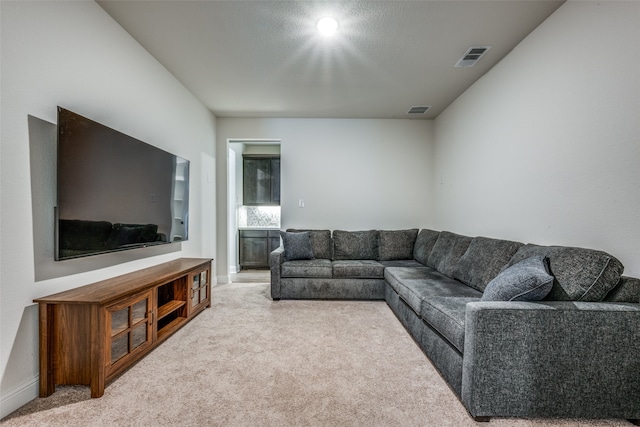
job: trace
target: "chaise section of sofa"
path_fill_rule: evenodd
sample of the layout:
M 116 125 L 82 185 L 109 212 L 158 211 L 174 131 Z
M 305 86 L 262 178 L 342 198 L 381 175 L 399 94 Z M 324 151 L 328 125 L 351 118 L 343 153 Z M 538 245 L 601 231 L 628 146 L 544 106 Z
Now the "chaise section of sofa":
M 479 236 L 474 238 L 442 230 L 408 230 L 347 232 L 309 231 L 312 247 L 329 258 L 284 261 L 284 247 L 271 254 L 272 298 L 326 298 L 383 299 L 450 386 L 475 420 L 486 420 L 494 416 L 527 417 L 571 417 L 640 419 L 640 279 L 622 276 L 624 266 L 609 253 L 590 249 L 558 246 L 542 246 Z
M 428 265 L 420 269 L 387 268 L 384 273 L 388 283 L 386 294 L 387 303 L 450 385 L 474 418 L 484 420 L 491 416 L 617 418 L 638 419 L 640 415 L 640 286 L 640 280 L 621 276 L 622 264 L 614 257 L 601 251 L 579 248 L 534 245 L 480 237 L 471 239 L 464 254 L 459 257 L 459 248 L 468 241 L 465 237 L 442 231 L 430 254 L 437 257 L 426 262 L 441 268 L 453 277 Z M 490 282 L 503 271 L 525 259 L 536 256 L 545 257 L 554 283 L 544 301 L 482 301 L 483 293 Z

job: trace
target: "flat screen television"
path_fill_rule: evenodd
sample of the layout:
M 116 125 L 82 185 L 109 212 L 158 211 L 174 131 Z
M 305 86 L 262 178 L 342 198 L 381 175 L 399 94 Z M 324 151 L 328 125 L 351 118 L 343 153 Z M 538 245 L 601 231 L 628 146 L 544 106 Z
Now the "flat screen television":
M 55 247 L 55 260 L 61 260 L 172 243 L 188 239 L 189 180 L 189 161 L 129 136 L 63 108 L 58 107 L 57 162 L 57 193 Z

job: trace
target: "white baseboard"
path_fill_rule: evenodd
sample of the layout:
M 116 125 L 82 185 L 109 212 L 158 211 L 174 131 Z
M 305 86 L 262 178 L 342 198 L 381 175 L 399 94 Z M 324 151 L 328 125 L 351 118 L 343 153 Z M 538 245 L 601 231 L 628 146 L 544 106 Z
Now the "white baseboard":
M 39 396 L 39 376 L 36 377 L 19 386 L 12 391 L 9 391 L 7 394 L 0 397 L 0 419 L 2 419 L 29 402 Z
M 231 283 L 231 279 L 229 275 L 218 275 L 220 276 L 216 276 L 217 285 L 218 284 L 226 284 Z

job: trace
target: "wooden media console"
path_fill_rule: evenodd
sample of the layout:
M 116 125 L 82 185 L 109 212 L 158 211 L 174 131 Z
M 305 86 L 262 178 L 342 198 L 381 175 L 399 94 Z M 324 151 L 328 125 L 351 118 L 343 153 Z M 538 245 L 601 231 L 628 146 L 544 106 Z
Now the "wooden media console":
M 34 300 L 39 304 L 40 350 L 40 397 L 46 397 L 54 393 L 56 384 L 73 384 L 90 385 L 92 398 L 101 397 L 104 393 L 105 384 L 129 367 L 203 310 L 211 305 L 211 259 L 183 258 Z

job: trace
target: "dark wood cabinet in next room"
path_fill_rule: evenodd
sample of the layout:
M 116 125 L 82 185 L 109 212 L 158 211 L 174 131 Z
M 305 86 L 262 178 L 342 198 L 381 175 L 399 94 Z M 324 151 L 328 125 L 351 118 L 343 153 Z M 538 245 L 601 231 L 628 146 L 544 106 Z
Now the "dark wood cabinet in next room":
M 274 250 L 280 246 L 280 238 L 278 230 L 254 229 L 256 230 L 240 230 L 239 246 L 240 250 L 240 265 L 241 269 L 252 268 L 269 268 L 269 254 Z
M 243 204 L 247 206 L 258 206 L 262 205 L 271 206 L 275 206 L 280 205 L 280 157 L 253 155 L 248 155 L 243 157 Z

